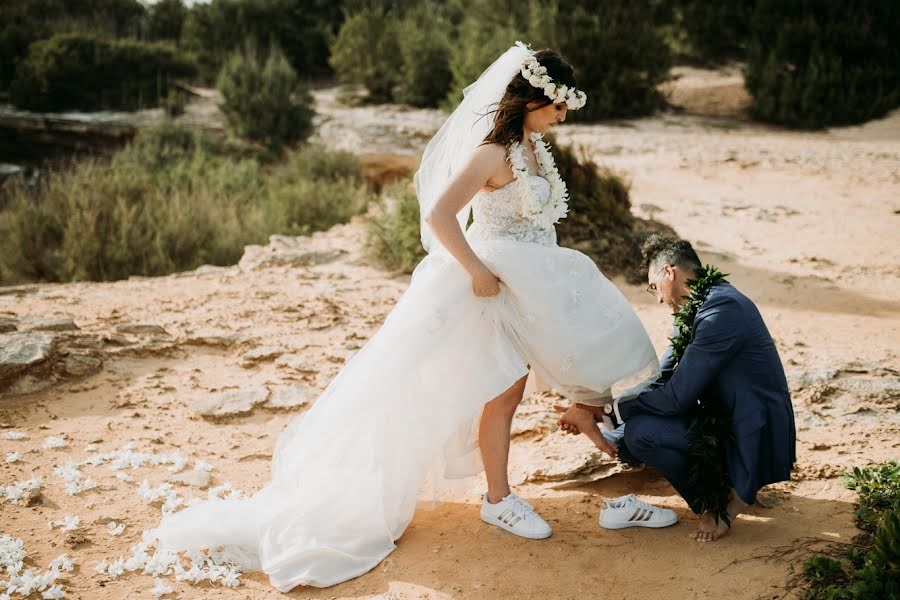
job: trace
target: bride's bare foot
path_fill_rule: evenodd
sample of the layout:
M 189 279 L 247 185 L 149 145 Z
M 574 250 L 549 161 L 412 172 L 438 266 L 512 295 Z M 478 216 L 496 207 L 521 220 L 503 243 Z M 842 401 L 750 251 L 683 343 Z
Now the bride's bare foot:
M 729 532 L 730 528 L 721 518 L 718 523 L 711 513 L 707 511 L 702 516 L 696 530 L 689 535 L 690 538 L 700 542 L 710 542 L 718 540 Z

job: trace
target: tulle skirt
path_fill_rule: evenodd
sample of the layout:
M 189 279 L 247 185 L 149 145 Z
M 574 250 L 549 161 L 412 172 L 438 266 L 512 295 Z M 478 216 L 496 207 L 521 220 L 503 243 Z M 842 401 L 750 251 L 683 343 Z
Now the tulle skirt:
M 152 532 L 161 548 L 180 550 L 226 547 L 245 567 L 264 571 L 278 590 L 287 591 L 298 585 L 329 586 L 360 575 L 373 568 L 390 553 L 410 521 L 420 498 L 439 495 L 450 480 L 476 474 L 481 470 L 476 431 L 483 406 L 533 369 L 542 385 L 554 388 L 571 400 L 599 404 L 656 376 L 658 360 L 643 326 L 619 290 L 604 277 L 589 258 L 571 249 L 512 241 L 471 242 L 476 253 L 502 280 L 500 295 L 490 298 L 475 297 L 469 275 L 448 254 L 436 253 L 425 258 L 415 270 L 409 287 L 375 336 L 351 359 L 310 410 L 294 419 L 280 435 L 273 456 L 271 482 L 248 499 L 201 502 L 169 516 Z

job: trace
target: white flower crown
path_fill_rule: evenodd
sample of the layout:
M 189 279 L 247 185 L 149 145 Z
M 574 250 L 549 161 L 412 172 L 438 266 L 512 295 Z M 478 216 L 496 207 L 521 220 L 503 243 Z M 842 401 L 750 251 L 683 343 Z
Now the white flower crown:
M 587 97 L 585 93 L 574 88 L 569 88 L 564 85 L 557 85 L 547 73 L 547 69 L 534 57 L 533 51 L 520 41 L 516 41 L 516 45 L 523 49 L 528 53 L 522 64 L 520 72 L 525 79 L 533 86 L 543 90 L 544 94 L 555 104 L 565 103 L 570 110 L 578 110 L 586 104 Z

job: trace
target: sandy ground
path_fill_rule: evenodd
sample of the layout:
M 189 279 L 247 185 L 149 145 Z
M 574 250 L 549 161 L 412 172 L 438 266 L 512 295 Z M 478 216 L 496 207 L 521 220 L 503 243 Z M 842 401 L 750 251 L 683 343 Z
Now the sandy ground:
M 758 303 L 778 345 L 794 393 L 799 459 L 793 482 L 768 487 L 727 538 L 704 546 L 688 540 L 694 519 L 667 483 L 652 471 L 628 471 L 601 458 L 583 438 L 571 439 L 554 429 L 549 397 L 531 396 L 523 405 L 515 423 L 511 470 L 515 486 L 555 528 L 553 537 L 544 541 L 522 540 L 482 524 L 478 517 L 478 481 L 464 499 L 418 513 L 393 554 L 369 574 L 328 589 L 299 588 L 286 596 L 270 589 L 261 573 L 245 574 L 238 589 L 169 581 L 180 598 L 228 599 L 321 598 L 602 598 L 606 599 L 799 598 L 795 577 L 805 556 L 832 543 L 848 543 L 854 535 L 852 493 L 841 487 L 840 470 L 899 458 L 900 434 L 900 278 L 896 233 L 900 222 L 900 113 L 865 126 L 803 135 L 741 122 L 681 115 L 599 126 L 564 126 L 557 136 L 631 179 L 635 213 L 671 224 Z M 0 316 L 17 320 L 19 329 L 41 328 L 41 318 L 72 317 L 79 330 L 60 333 L 71 347 L 87 347 L 104 362 L 99 372 L 78 378 L 22 380 L 19 395 L 8 391 L 0 399 L 0 457 L 20 451 L 19 462 L 0 462 L 0 484 L 9 485 L 36 475 L 44 476 L 43 502 L 29 507 L 0 502 L 1 532 L 22 539 L 36 569 L 66 551 L 78 566 L 66 582 L 66 597 L 103 600 L 151 597 L 152 577 L 131 573 L 112 581 L 93 572 L 98 560 L 127 556 L 143 530 L 157 524 L 161 509 L 140 499 L 136 487 L 145 477 L 155 486 L 173 476 L 164 465 L 137 468 L 133 482 L 120 481 L 105 465 L 81 467 L 100 486 L 70 497 L 52 468 L 100 452 L 116 451 L 131 442 L 139 450 L 205 461 L 213 466 L 211 483 L 252 491 L 268 479 L 270 453 L 279 432 L 303 407 L 281 409 L 260 405 L 240 415 L 214 419 L 200 417 L 196 401 L 226 390 L 266 386 L 271 399 L 289 387 L 298 399 L 315 395 L 378 327 L 408 283 L 366 264 L 360 248 L 362 225 L 353 223 L 303 241 L 285 240 L 248 251 L 241 265 L 153 279 L 0 289 Z M 633 492 L 678 512 L 683 521 L 669 529 L 604 531 L 596 523 L 602 498 Z M 642 288 L 617 281 L 662 352 L 671 319 Z M 68 546 L 65 533 L 47 526 L 65 515 L 79 515 L 81 542 Z M 46 450 L 42 442 L 51 435 L 65 438 L 67 447 Z M 186 498 L 207 494 L 200 488 L 177 484 L 176 491 Z M 123 324 L 160 325 L 164 331 L 137 333 Z M 109 520 L 127 524 L 124 533 L 114 538 L 106 531 Z M 1 435 L 11 429 L 28 434 L 28 440 L 6 440 Z

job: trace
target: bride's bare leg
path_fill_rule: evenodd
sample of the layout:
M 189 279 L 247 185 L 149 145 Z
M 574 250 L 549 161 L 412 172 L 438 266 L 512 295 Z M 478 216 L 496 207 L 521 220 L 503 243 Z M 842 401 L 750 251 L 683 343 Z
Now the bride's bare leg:
M 494 504 L 510 493 L 507 470 L 509 453 L 511 424 L 515 412 L 522 399 L 527 376 L 517 381 L 508 389 L 485 405 L 479 427 L 479 443 L 486 474 L 488 489 L 488 500 Z

